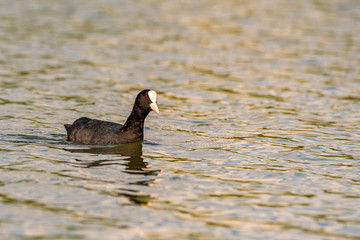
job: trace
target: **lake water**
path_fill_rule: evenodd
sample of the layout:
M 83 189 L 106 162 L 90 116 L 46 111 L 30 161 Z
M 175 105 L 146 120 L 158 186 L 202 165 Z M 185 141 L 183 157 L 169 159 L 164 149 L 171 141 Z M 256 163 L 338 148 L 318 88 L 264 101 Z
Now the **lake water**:
M 94 1 L 46 0 L 24 1 L 2 0 L 0 6 L 0 239 L 360 239 L 360 4 L 357 0 L 331 1 L 235 1 L 196 0 L 192 1 L 120 1 L 110 0 Z M 66 142 L 64 125 L 84 116 L 123 123 L 130 112 L 136 94 L 147 87 L 158 91 L 159 116 L 152 112 L 146 120 L 145 138 L 143 142 L 117 146 L 88 146 Z

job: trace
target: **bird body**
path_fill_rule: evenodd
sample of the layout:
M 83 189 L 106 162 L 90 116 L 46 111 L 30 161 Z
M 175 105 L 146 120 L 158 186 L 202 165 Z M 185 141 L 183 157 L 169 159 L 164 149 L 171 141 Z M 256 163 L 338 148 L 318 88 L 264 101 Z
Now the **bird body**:
M 71 124 L 64 124 L 68 136 L 67 137 L 68 141 L 79 143 L 95 145 L 110 145 L 128 143 L 143 140 L 144 135 L 143 131 L 145 119 L 149 113 L 152 110 L 159 114 L 159 110 L 156 102 L 157 100 L 157 95 L 155 91 L 150 89 L 141 91 L 137 96 L 132 111 L 124 125 L 112 122 L 83 117 L 76 120 Z

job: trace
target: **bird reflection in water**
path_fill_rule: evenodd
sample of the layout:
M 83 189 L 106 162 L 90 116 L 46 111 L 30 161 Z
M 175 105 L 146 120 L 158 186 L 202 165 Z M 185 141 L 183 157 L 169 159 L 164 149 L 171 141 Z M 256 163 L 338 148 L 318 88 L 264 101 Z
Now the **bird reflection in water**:
M 122 165 L 126 167 L 122 172 L 129 174 L 148 176 L 157 176 L 161 174 L 161 170 L 154 170 L 150 169 L 151 165 L 144 161 L 142 154 L 142 141 L 138 142 L 113 146 L 86 146 L 86 148 L 68 148 L 64 150 L 74 153 L 83 153 L 101 155 L 118 155 L 122 157 L 115 159 L 87 160 L 75 159 L 76 161 L 75 166 L 85 168 L 89 168 L 104 167 L 114 165 Z M 137 204 L 149 204 L 153 198 L 150 194 L 145 194 L 133 189 L 123 188 L 123 187 L 116 190 L 117 191 L 105 192 L 102 191 L 103 194 L 108 194 L 114 196 L 126 196 L 133 202 Z M 134 182 L 126 182 L 130 185 L 135 185 L 150 186 L 156 183 L 156 179 L 145 179 L 147 180 L 142 179 Z

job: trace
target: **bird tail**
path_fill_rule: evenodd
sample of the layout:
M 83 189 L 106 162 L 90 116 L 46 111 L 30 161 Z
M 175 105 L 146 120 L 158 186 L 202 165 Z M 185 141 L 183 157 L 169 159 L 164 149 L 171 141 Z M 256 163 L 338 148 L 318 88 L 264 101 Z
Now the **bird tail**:
M 69 128 L 71 127 L 71 124 L 64 124 L 64 126 L 67 132 L 68 130 L 69 132 Z
M 69 131 L 71 126 L 71 124 L 64 124 L 65 130 L 66 128 L 67 134 L 68 136 L 63 138 L 67 139 L 65 140 L 69 140 Z

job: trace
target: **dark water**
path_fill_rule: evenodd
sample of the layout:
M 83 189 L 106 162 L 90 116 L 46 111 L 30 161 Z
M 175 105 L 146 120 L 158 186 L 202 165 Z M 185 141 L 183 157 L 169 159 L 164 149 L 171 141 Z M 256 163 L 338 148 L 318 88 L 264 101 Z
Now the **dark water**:
M 105 239 L 166 239 L 360 239 L 360 25 L 360 5 L 358 1 L 223 1 L 84 1 L 24 1 L 1 0 L 0 7 L 0 236 L 4 239 Z M 145 88 L 155 89 L 159 95 L 160 116 L 153 113 L 146 119 L 145 142 L 109 147 L 79 145 L 66 142 L 63 124 L 84 116 L 123 123 L 130 112 L 136 93 Z

